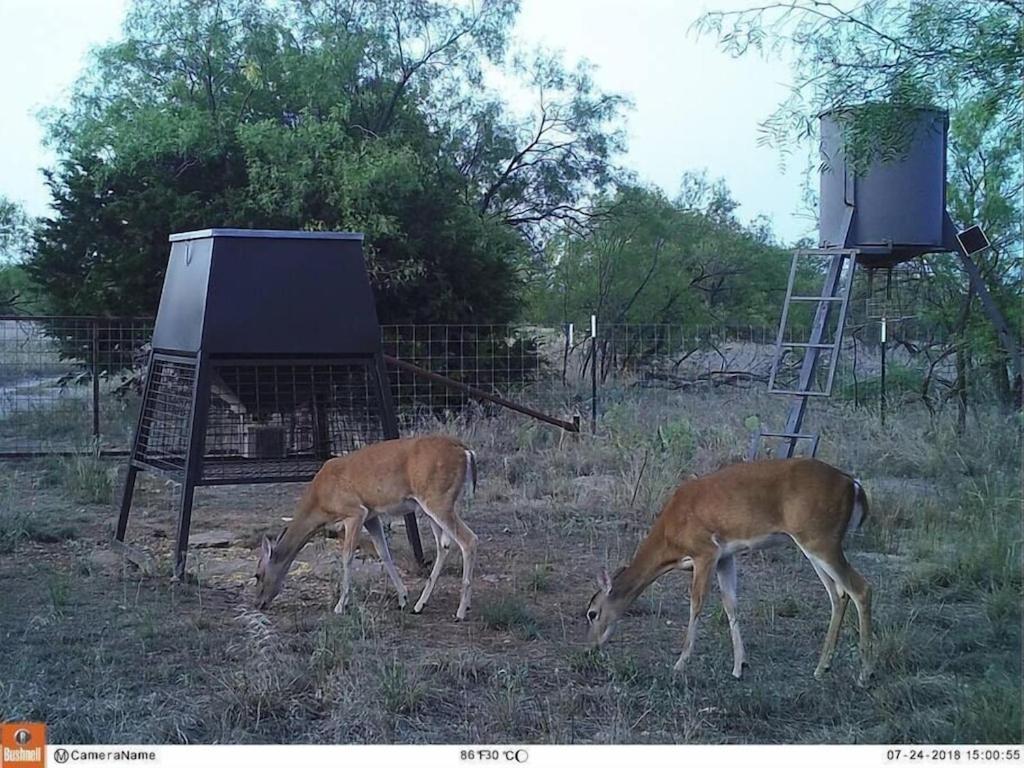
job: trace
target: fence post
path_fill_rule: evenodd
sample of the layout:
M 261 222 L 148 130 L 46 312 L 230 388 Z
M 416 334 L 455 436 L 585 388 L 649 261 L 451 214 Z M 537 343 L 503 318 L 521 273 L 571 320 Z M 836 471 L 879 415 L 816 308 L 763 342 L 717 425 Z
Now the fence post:
M 887 335 L 887 319 L 883 313 L 880 324 L 880 397 L 879 401 L 880 411 L 880 422 L 883 427 L 886 422 L 886 408 L 887 404 L 886 385 L 886 357 Z
M 597 379 L 598 355 L 596 314 L 591 314 L 591 323 L 592 354 L 591 369 L 592 398 L 591 409 L 591 419 L 592 433 L 596 433 L 597 411 Z
M 100 453 L 100 417 L 99 364 L 99 336 L 98 319 L 93 319 L 92 324 L 92 412 L 93 421 L 92 430 L 94 445 L 94 452 Z

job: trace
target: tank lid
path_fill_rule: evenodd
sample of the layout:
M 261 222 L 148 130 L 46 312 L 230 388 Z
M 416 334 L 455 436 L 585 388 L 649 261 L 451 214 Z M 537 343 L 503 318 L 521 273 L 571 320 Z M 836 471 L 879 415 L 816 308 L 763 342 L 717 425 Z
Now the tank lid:
M 168 242 L 175 242 L 199 239 L 214 238 L 278 239 L 305 239 L 352 240 L 361 241 L 365 238 L 362 233 L 348 232 L 277 230 L 220 228 L 212 228 L 181 233 L 171 234 Z

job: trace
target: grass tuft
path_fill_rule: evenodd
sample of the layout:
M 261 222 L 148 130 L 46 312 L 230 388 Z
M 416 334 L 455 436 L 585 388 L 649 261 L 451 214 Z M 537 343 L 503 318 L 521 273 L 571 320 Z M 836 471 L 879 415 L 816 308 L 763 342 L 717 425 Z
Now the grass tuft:
M 68 457 L 62 457 L 58 460 L 54 469 L 58 483 L 63 486 L 74 500 L 87 504 L 112 504 L 118 468 L 108 461 L 91 455 L 76 455 Z
M 553 569 L 550 564 L 546 564 L 535 565 L 526 578 L 524 585 L 530 592 L 549 592 L 553 586 Z
M 427 698 L 428 688 L 418 675 L 409 671 L 405 664 L 393 658 L 390 662 L 383 663 L 378 669 L 379 697 L 380 704 L 384 711 L 393 715 L 415 713 L 425 702 Z
M 522 598 L 517 595 L 503 595 L 483 605 L 480 613 L 481 619 L 488 628 L 496 630 L 512 631 L 525 641 L 540 638 L 539 626 L 536 619 L 526 606 Z

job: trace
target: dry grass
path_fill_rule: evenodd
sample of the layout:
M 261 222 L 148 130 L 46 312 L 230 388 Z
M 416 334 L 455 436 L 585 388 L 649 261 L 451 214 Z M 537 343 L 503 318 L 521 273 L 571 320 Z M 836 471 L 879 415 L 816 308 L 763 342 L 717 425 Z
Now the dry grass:
M 818 683 L 811 675 L 828 618 L 827 597 L 798 552 L 783 547 L 747 555 L 740 564 L 740 610 L 751 668 L 743 681 L 733 681 L 727 623 L 715 595 L 686 677 L 671 673 L 687 612 L 688 575 L 671 573 L 639 599 L 604 652 L 586 651 L 582 615 L 600 565 L 616 566 L 628 558 L 666 496 L 681 478 L 710 471 L 744 455 L 751 420 L 779 421 L 783 404 L 758 392 L 667 393 L 627 388 L 606 393 L 601 435 L 573 439 L 514 416 L 422 425 L 422 430 L 456 432 L 477 449 L 481 484 L 465 518 L 481 538 L 479 570 L 469 622 L 453 622 L 461 563 L 452 556 L 427 609 L 419 616 L 398 610 L 393 591 L 371 561 L 361 566 L 348 614 L 337 618 L 329 611 L 338 577 L 332 542 L 321 538 L 308 546 L 274 608 L 265 615 L 245 607 L 244 590 L 254 562 L 248 544 L 193 553 L 200 584 L 176 584 L 100 558 L 114 513 L 92 490 L 110 476 L 106 465 L 82 467 L 83 486 L 47 466 L 0 467 L 0 576 L 6 587 L 0 597 L 0 719 L 46 719 L 55 741 L 152 742 L 1016 742 L 1021 738 L 1021 512 L 1019 420 L 979 409 L 960 438 L 949 422 L 908 406 L 884 429 L 872 413 L 835 401 L 811 414 L 824 431 L 823 457 L 862 477 L 871 496 L 871 517 L 849 545 L 851 559 L 875 586 L 879 672 L 873 685 L 857 688 L 854 620 L 848 619 L 831 674 Z M 244 543 L 280 526 L 301 489 L 284 486 L 203 491 L 196 500 L 195 525 L 236 531 Z M 143 481 L 130 533 L 134 541 L 168 562 L 175 498 L 162 483 Z M 74 521 L 76 537 L 41 535 L 58 521 Z M 409 558 L 403 532 L 390 533 L 397 558 Z M 404 573 L 414 596 L 424 577 Z

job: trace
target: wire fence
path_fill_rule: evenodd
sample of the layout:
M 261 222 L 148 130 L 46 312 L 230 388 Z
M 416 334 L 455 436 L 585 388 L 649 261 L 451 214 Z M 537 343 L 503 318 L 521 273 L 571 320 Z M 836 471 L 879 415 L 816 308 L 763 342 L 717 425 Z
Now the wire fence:
M 138 398 L 134 390 L 135 374 L 145 362 L 145 348 L 152 334 L 152 319 L 140 318 L 110 318 L 47 316 L 22 317 L 0 316 L 0 455 L 77 451 L 87 444 L 108 450 L 126 447 L 138 410 Z
M 566 421 L 578 417 L 596 427 L 603 402 L 629 388 L 680 391 L 727 386 L 740 388 L 765 387 L 771 370 L 778 329 L 744 326 L 689 328 L 677 325 L 637 324 L 606 325 L 586 322 L 561 326 L 509 325 L 382 325 L 383 353 L 431 372 Z M 0 316 L 0 457 L 7 457 L 96 450 L 116 454 L 127 451 L 136 422 L 153 321 L 146 318 Z M 391 366 L 389 377 L 400 420 L 407 425 L 427 415 L 444 419 L 463 412 L 473 404 L 485 414 L 501 407 L 480 400 L 464 390 L 418 375 L 407 367 Z M 865 343 L 864 334 L 847 331 L 838 363 L 834 395 L 863 402 L 877 396 L 879 361 L 877 344 Z M 919 389 L 925 373 L 951 386 L 953 356 L 939 359 L 902 348 L 889 351 L 891 388 Z M 781 376 L 799 366 L 799 354 L 792 354 L 780 363 Z M 230 376 L 223 380 L 230 390 Z

